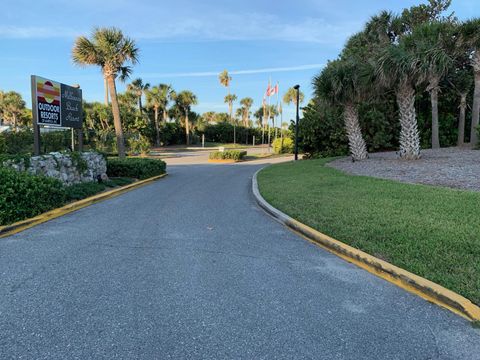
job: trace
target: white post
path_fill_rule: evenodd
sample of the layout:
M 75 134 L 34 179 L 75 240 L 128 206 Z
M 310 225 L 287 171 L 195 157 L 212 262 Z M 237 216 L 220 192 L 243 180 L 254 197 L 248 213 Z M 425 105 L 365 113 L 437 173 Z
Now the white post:
M 205 136 L 206 135 L 202 134 L 202 148 L 206 147 L 205 146 Z
M 253 146 L 255 146 L 255 135 L 253 135 Z
M 75 137 L 74 128 L 71 128 L 71 148 L 72 152 L 74 151 Z

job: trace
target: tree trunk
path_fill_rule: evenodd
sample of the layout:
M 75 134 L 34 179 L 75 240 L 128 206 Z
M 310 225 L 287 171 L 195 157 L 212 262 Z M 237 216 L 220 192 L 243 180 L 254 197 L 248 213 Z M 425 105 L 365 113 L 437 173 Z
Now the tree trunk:
M 433 76 L 430 80 L 429 89 L 431 101 L 432 113 L 432 138 L 431 136 L 432 149 L 436 149 L 440 148 L 439 137 L 439 128 L 438 107 L 438 103 L 439 83 L 439 79 Z
M 114 74 L 107 77 L 108 81 L 108 85 L 112 107 L 112 111 L 114 120 L 114 124 L 117 142 L 118 154 L 120 158 L 125 158 L 125 150 L 124 137 L 120 115 L 119 105 L 118 103 L 116 89 L 115 78 Z
M 185 123 L 186 139 L 186 145 L 188 146 L 190 143 L 189 129 L 189 125 L 188 112 L 186 112 Z
M 168 118 L 168 114 L 167 113 L 166 108 L 163 108 L 163 123 L 166 124 Z
M 14 132 L 17 132 L 17 117 L 15 113 L 14 113 L 12 117 L 13 122 L 13 126 Z
M 350 152 L 353 160 L 362 160 L 367 159 L 368 155 L 365 142 L 362 135 L 361 130 L 359 123 L 358 117 L 358 113 L 357 109 L 355 105 L 351 103 L 347 103 L 344 107 L 344 118 L 347 135 L 349 143 Z
M 109 97 L 108 84 L 107 79 L 108 78 L 104 77 L 104 92 L 105 90 L 104 99 L 104 103 L 107 107 L 109 104 Z
M 138 98 L 138 103 L 140 114 L 144 113 L 143 112 L 142 101 L 141 94 Z
M 411 84 L 406 80 L 403 80 L 398 86 L 396 94 L 396 98 L 399 110 L 401 130 L 400 135 L 400 149 L 399 153 L 400 157 L 409 160 L 420 159 L 420 140 L 414 104 L 415 98 L 415 91 Z
M 475 85 L 474 90 L 472 110 L 472 121 L 471 126 L 470 143 L 475 146 L 478 141 L 477 129 L 476 129 L 479 124 L 480 106 L 480 58 L 477 60 L 479 63 L 477 68 L 474 66 L 475 75 L 474 73 L 474 81 Z M 479 54 L 474 57 L 480 57 L 480 52 Z
M 464 144 L 465 130 L 465 123 L 466 107 L 466 103 L 467 93 L 461 93 L 460 96 L 460 104 L 459 108 L 460 108 L 459 118 L 458 129 L 458 133 L 457 146 L 461 146 Z
M 159 114 L 158 107 L 155 107 L 154 110 L 155 127 L 156 131 L 156 145 L 157 147 L 160 146 L 160 135 L 159 124 L 158 120 Z

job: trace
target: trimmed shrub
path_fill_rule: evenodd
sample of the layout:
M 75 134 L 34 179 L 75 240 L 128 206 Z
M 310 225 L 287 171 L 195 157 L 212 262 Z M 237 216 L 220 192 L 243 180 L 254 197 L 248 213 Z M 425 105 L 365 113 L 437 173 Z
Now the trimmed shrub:
M 14 170 L 0 167 L 0 225 L 4 225 L 35 216 L 39 214 L 61 206 L 65 203 L 66 197 L 65 189 L 62 183 L 58 180 L 41 176 L 36 176 L 23 172 L 18 172 Z
M 158 175 L 164 174 L 166 170 L 166 163 L 160 160 L 144 158 L 128 158 L 122 159 L 109 157 L 111 158 L 107 158 L 107 175 L 110 177 L 127 177 L 139 179 L 144 179 Z
M 239 161 L 243 159 L 246 155 L 247 153 L 246 151 L 234 150 L 227 150 L 225 151 L 219 151 L 211 152 L 209 155 L 209 159 L 226 160 L 232 160 Z
M 272 144 L 273 146 L 274 153 L 279 154 L 286 154 L 293 153 L 294 143 L 292 139 L 290 138 L 278 138 L 274 140 Z

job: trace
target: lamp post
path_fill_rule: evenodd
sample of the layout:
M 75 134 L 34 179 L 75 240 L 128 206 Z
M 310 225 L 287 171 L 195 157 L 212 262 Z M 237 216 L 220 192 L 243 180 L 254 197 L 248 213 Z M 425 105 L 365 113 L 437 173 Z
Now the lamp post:
M 298 84 L 293 87 L 296 91 L 296 113 L 295 132 L 295 140 L 294 159 L 295 161 L 298 160 L 298 132 L 299 112 L 299 92 L 300 84 L 299 86 Z

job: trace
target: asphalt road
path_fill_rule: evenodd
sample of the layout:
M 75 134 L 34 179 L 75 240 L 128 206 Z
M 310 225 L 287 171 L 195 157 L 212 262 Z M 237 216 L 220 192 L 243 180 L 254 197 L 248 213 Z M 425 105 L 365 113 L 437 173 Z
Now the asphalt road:
M 260 161 L 234 165 L 170 165 L 167 178 L 120 196 L 56 219 L 0 241 L 0 359 L 405 359 L 480 359 L 480 331 L 472 328 L 467 321 L 366 272 L 311 244 L 278 224 L 255 205 L 250 188 L 252 174 L 262 166 Z

